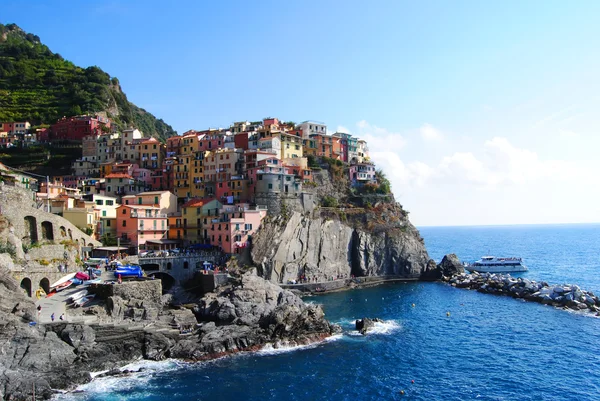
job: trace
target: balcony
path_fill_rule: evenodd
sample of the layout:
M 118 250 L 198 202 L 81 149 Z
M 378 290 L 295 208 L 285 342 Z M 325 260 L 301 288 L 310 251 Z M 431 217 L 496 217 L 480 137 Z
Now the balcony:
M 149 219 L 158 218 L 167 218 L 167 214 L 163 213 L 158 213 L 150 215 L 145 214 L 147 213 L 142 213 L 132 212 L 130 215 L 130 217 L 135 218 L 145 218 Z

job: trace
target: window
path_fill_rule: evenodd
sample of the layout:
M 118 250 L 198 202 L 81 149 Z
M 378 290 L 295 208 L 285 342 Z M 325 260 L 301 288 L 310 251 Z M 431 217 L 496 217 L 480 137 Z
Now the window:
M 268 189 L 272 189 L 273 187 L 273 186 L 270 182 L 268 185 Z
M 95 201 L 96 205 L 100 205 L 100 206 L 104 204 L 103 200 L 97 200 Z
M 106 220 L 106 226 L 109 227 L 111 226 L 111 220 Z
M 142 197 L 138 198 L 138 204 L 141 205 L 142 203 L 142 198 L 140 198 Z
M 122 222 L 122 226 L 125 227 L 126 227 L 126 220 L 123 220 Z
M 126 213 L 126 208 L 123 208 L 122 210 L 122 214 L 125 215 Z
M 155 204 L 159 204 L 158 196 L 155 196 L 154 201 Z
M 153 222 L 153 227 L 155 231 L 157 228 L 157 222 L 155 219 Z
M 129 200 L 126 200 L 125 204 L 128 205 L 129 204 Z
M 246 224 L 245 225 L 245 230 L 247 231 L 252 230 L 252 224 L 250 223 Z
M 114 201 L 112 200 L 106 200 L 105 204 L 108 206 L 112 206 L 114 205 Z
M 102 217 L 106 217 L 106 210 L 103 210 L 102 213 Z

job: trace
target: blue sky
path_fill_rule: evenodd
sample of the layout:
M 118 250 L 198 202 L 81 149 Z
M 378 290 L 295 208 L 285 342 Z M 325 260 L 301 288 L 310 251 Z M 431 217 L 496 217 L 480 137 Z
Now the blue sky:
M 0 22 L 15 22 L 27 31 L 37 34 L 52 50 L 81 66 L 97 65 L 119 79 L 130 100 L 171 124 L 178 131 L 227 126 L 234 121 L 272 116 L 295 121 L 311 119 L 326 122 L 331 132 L 342 128 L 368 140 L 373 158 L 390 176 L 397 199 L 411 212 L 411 220 L 418 225 L 439 225 L 600 222 L 597 177 L 600 172 L 598 127 L 600 52 L 599 2 L 521 1 L 433 1 L 411 2 L 395 1 L 177 2 L 176 6 L 154 1 L 1 1 Z

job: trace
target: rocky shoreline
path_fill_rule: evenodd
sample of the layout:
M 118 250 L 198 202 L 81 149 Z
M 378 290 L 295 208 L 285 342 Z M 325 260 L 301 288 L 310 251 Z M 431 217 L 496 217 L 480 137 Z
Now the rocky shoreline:
M 600 317 L 600 298 L 591 292 L 583 290 L 578 286 L 570 284 L 551 285 L 544 281 L 538 282 L 524 278 L 515 278 L 507 274 L 475 273 L 467 273 L 463 272 L 452 276 L 444 277 L 444 281 L 457 288 L 465 288 L 488 294 L 509 296 L 515 298 L 535 302 L 560 308 L 593 313 Z
M 161 294 L 160 280 L 125 283 L 114 289 L 101 288 L 99 292 L 106 291 L 106 299 L 85 311 L 87 315 L 96 315 L 102 323 L 78 324 L 59 322 L 35 325 L 35 308 L 33 302 L 24 296 L 8 271 L 0 267 L 0 398 L 7 400 L 31 400 L 35 387 L 36 399 L 48 399 L 59 390 L 68 390 L 92 380 L 90 372 L 113 371 L 141 359 L 160 361 L 169 358 L 191 361 L 203 361 L 241 352 L 260 350 L 264 346 L 286 346 L 305 345 L 320 341 L 340 331 L 339 326 L 328 323 L 320 306 L 305 303 L 296 295 L 251 273 L 232 278 L 231 283 L 215 292 L 207 294 L 192 307 L 172 307 Z

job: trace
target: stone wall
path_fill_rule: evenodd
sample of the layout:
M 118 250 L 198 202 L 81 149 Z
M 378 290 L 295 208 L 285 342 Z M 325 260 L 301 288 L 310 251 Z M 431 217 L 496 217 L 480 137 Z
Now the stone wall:
M 156 304 L 161 304 L 162 288 L 161 280 L 144 280 L 142 281 L 125 281 L 120 284 L 96 284 L 89 287 L 89 292 L 95 294 L 101 299 L 106 299 L 112 296 L 117 296 L 127 301 L 132 300 L 144 300 Z
M 259 205 L 263 205 L 267 206 L 268 214 L 272 216 L 278 216 L 285 210 L 290 211 L 294 211 L 302 213 L 313 211 L 315 206 L 315 194 L 307 192 L 303 192 L 298 194 L 287 194 L 289 195 L 273 193 L 257 193 L 255 196 L 255 203 Z
M 60 216 L 37 209 L 35 202 L 31 200 L 31 192 L 20 188 L 0 185 L 0 210 L 2 214 L 9 222 L 9 230 L 0 236 L 8 240 L 10 234 L 14 234 L 15 247 L 22 248 L 22 244 L 29 245 L 33 243 L 50 244 L 66 241 L 78 246 L 100 246 L 101 243 L 87 235 L 71 223 Z

